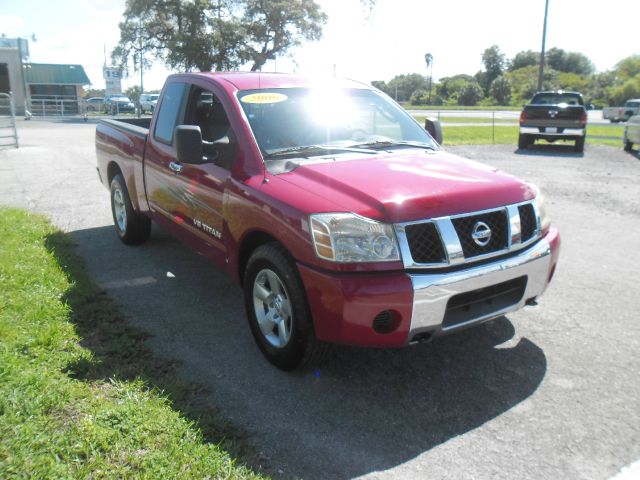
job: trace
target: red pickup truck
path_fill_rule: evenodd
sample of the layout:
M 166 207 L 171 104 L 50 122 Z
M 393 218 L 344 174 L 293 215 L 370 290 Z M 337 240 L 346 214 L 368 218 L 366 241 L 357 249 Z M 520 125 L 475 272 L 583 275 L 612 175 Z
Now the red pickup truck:
M 313 359 L 327 342 L 372 347 L 398 347 L 454 332 L 535 303 L 553 276 L 561 241 L 557 230 L 550 226 L 539 189 L 498 170 L 445 152 L 415 120 L 384 94 L 361 83 L 339 79 L 317 80 L 291 75 L 255 73 L 194 73 L 169 76 L 151 119 L 104 120 L 97 126 L 96 141 L 99 178 L 109 190 L 116 233 L 126 245 L 141 244 L 148 239 L 152 220 L 221 267 L 243 286 L 248 323 L 259 347 L 270 362 L 287 371 Z

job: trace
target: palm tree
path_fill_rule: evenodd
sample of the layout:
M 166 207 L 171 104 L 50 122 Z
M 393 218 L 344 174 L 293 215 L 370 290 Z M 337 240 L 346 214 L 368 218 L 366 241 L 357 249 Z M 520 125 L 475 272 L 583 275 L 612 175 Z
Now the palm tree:
M 431 100 L 432 80 L 432 75 L 433 55 L 430 53 L 426 53 L 424 57 L 426 63 L 427 69 L 430 69 L 429 79 L 428 96 L 428 103 L 431 104 Z

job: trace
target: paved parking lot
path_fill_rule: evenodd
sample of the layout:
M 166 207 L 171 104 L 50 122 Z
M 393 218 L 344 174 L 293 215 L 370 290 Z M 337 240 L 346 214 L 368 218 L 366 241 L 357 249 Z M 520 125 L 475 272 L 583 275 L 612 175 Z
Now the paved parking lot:
M 292 374 L 277 371 L 263 360 L 247 328 L 240 289 L 196 255 L 156 228 L 149 243 L 136 249 L 122 246 L 112 231 L 107 192 L 96 179 L 92 124 L 32 121 L 19 123 L 21 149 L 0 151 L 0 203 L 17 205 L 50 214 L 56 224 L 71 234 L 92 275 L 117 300 L 129 322 L 152 332 L 151 346 L 159 353 L 182 360 L 184 377 L 209 387 L 213 401 L 232 422 L 244 429 L 266 467 L 274 476 L 312 478 L 529 478 L 606 479 L 640 457 L 640 341 L 638 269 L 640 262 L 640 155 L 613 148 L 587 145 L 584 155 L 572 153 L 572 147 L 541 146 L 519 153 L 514 146 L 450 147 L 450 151 L 485 162 L 537 183 L 545 192 L 553 222 L 561 229 L 563 244 L 556 278 L 539 305 L 427 345 L 395 350 L 336 348 L 320 368 Z

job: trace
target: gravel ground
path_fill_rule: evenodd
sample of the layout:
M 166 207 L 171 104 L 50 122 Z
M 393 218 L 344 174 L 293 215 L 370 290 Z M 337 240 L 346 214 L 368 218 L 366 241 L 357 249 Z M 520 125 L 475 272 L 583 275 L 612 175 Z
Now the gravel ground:
M 548 478 L 607 479 L 640 457 L 640 339 L 637 267 L 640 263 L 640 157 L 618 149 L 588 145 L 583 156 L 567 147 L 542 146 L 520 153 L 513 146 L 451 147 L 452 152 L 490 164 L 537 183 L 545 193 L 552 220 L 561 230 L 563 245 L 555 280 L 539 305 L 429 344 L 397 350 L 336 348 L 318 369 L 286 374 L 269 366 L 262 358 L 247 328 L 240 291 L 227 277 L 157 228 L 148 244 L 138 248 L 123 247 L 112 231 L 107 191 L 97 182 L 92 125 L 35 121 L 19 123 L 21 149 L 0 151 L 0 202 L 47 213 L 74 238 L 91 274 L 117 301 L 130 322 L 153 333 L 152 346 L 158 353 L 182 360 L 184 376 L 210 388 L 212 400 L 230 420 L 249 433 L 247 441 L 258 451 L 256 459 L 274 476 L 288 478 L 488 478 L 529 479 Z

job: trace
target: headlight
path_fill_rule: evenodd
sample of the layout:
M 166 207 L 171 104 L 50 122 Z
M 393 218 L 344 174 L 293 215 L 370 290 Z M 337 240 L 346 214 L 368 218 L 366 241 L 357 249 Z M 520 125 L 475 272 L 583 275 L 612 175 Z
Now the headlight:
M 550 224 L 550 219 L 547 213 L 546 209 L 544 196 L 538 187 L 536 187 L 537 192 L 536 199 L 536 203 L 539 215 L 540 216 L 541 232 L 544 233 L 549 230 Z
M 327 260 L 346 263 L 359 262 L 373 262 L 400 261 L 397 240 L 392 226 L 374 221 L 351 213 L 330 213 L 328 214 L 315 214 L 310 216 L 311 233 L 316 253 L 320 257 Z

